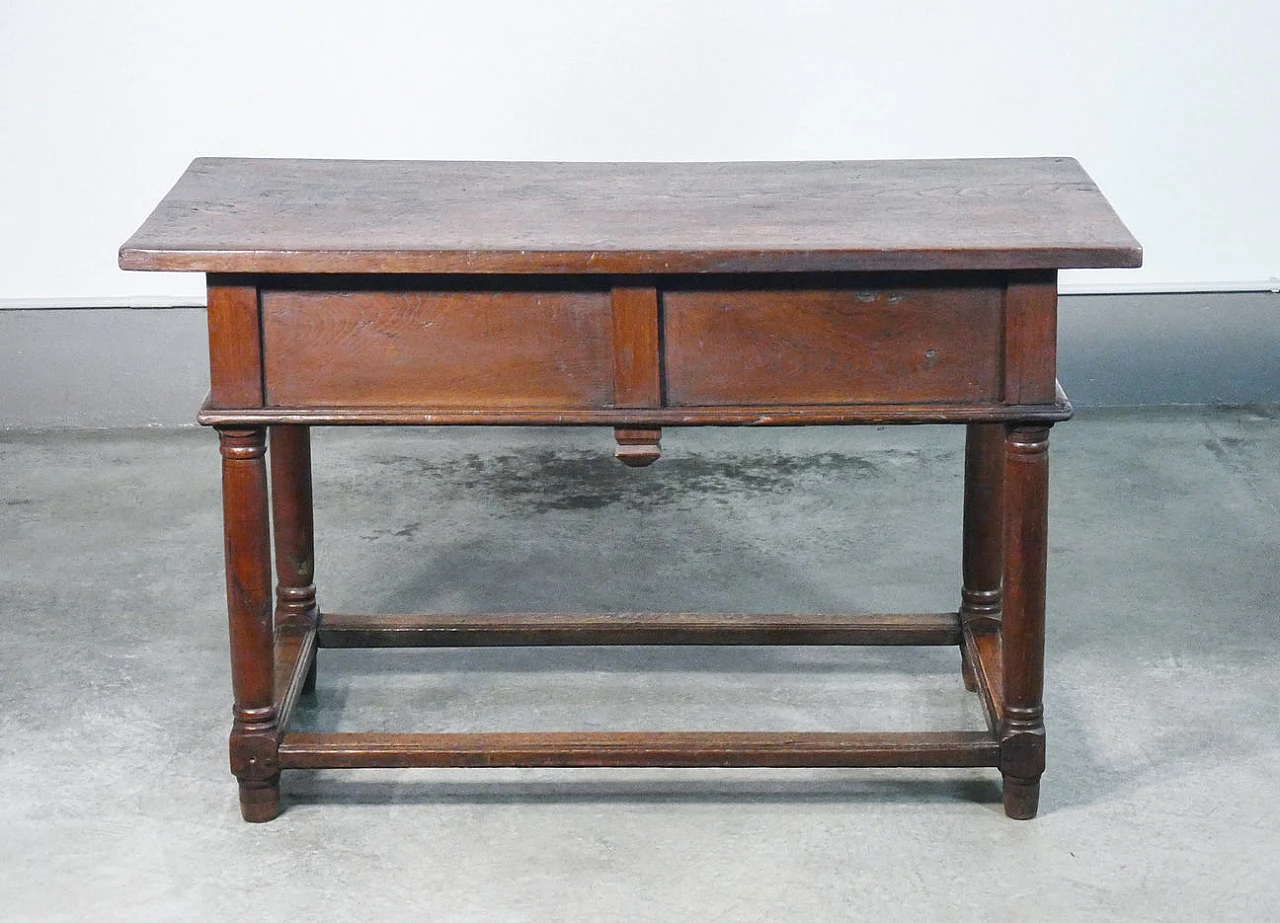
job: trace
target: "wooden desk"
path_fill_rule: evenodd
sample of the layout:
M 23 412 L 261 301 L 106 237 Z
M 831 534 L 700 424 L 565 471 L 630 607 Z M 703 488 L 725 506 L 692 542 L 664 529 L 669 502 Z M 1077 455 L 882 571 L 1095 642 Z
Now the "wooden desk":
M 700 164 L 557 164 L 196 160 L 119 255 L 122 268 L 207 272 L 212 389 L 199 418 L 220 436 L 234 704 L 230 751 L 245 819 L 264 822 L 278 813 L 280 771 L 293 768 L 495 766 L 993 766 L 1001 770 L 1008 816 L 1034 817 L 1045 757 L 1042 692 L 1049 428 L 1072 413 L 1055 380 L 1056 272 L 1061 267 L 1139 266 L 1141 249 L 1073 159 Z M 314 583 L 309 427 L 342 424 L 599 425 L 615 427 L 618 458 L 634 466 L 654 461 L 663 426 L 846 424 L 951 423 L 967 425 L 961 598 L 956 612 L 873 616 L 614 614 L 359 616 L 320 614 Z M 404 734 L 304 733 L 288 729 L 295 703 L 314 686 L 316 648 L 566 644 L 939 644 L 959 646 L 966 685 L 983 699 L 989 730 L 951 733 L 566 733 Z M 277 590 L 272 601 L 272 524 Z

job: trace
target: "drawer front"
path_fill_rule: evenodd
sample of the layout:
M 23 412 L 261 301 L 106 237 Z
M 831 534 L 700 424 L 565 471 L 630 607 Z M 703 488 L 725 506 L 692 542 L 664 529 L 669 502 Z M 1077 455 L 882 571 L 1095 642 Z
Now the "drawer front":
M 280 407 L 410 407 L 488 410 L 527 407 L 551 409 L 607 406 L 612 399 L 612 325 L 608 292 L 593 291 L 543 292 L 425 291 L 265 291 L 261 294 L 266 405 Z
M 1002 345 L 1002 288 L 981 286 L 948 288 L 934 287 L 877 290 L 803 289 L 777 291 L 695 290 L 663 293 L 666 396 L 670 406 L 740 406 L 868 403 L 987 402 L 999 401 Z

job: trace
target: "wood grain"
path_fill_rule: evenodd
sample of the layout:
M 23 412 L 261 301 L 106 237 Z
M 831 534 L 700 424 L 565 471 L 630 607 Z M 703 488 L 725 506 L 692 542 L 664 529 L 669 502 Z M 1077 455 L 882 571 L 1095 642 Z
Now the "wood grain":
M 1004 781 L 1004 800 L 1007 817 L 1030 820 L 1037 813 L 1040 779 L 1045 767 L 1045 727 L 1043 717 L 1043 663 L 1044 659 L 1049 461 L 1049 430 L 1048 426 L 1007 424 L 1005 437 L 1004 544 L 1004 607 L 1001 625 L 1001 664 L 1004 695 L 1000 766 Z
M 1016 404 L 1044 403 L 1053 400 L 1056 378 L 1057 283 L 1055 271 L 1010 273 L 1005 296 L 1005 345 L 1003 394 L 1006 403 Z
M 284 768 L 575 767 L 613 766 L 694 767 L 969 767 L 997 765 L 999 749 L 993 735 L 983 732 L 842 733 L 814 732 L 589 732 L 438 734 L 301 733 L 286 733 L 279 749 Z
M 631 613 L 564 613 L 349 615 L 324 613 L 319 630 L 320 647 L 419 647 L 632 645 L 958 645 L 961 638 L 959 618 L 955 613 L 866 615 Z
M 845 405 L 758 405 L 738 407 L 678 407 L 655 409 L 551 409 L 535 408 L 487 409 L 373 406 L 363 407 L 326 406 L 253 409 L 222 409 L 206 403 L 196 417 L 203 425 L 264 424 L 345 425 L 488 425 L 664 427 L 669 426 L 785 426 L 814 425 L 997 422 L 1011 420 L 1059 422 L 1072 418 L 1073 407 L 1060 391 L 1052 404 L 1040 405 L 925 403 Z
M 313 498 L 310 441 L 310 428 L 303 426 L 274 426 L 269 428 L 269 457 L 272 524 L 277 580 L 275 626 L 313 627 L 316 616 Z
M 660 363 L 659 311 L 658 290 L 653 286 L 629 286 L 615 286 L 612 292 L 614 372 L 614 406 L 627 408 L 638 407 L 656 408 L 662 404 Z
M 962 582 L 960 616 L 966 624 L 976 621 L 998 623 L 1002 609 L 1003 551 L 1004 427 L 997 423 L 971 423 L 966 426 L 962 543 Z
M 992 733 L 998 733 L 1004 722 L 1004 706 L 1002 658 L 1000 635 L 984 625 L 966 625 L 964 629 L 965 649 L 973 666 L 976 690 L 982 701 L 987 724 Z
M 235 276 L 209 275 L 207 286 L 211 397 L 214 404 L 221 407 L 258 407 L 262 405 L 261 341 L 257 290 L 253 280 Z
M 199 159 L 119 253 L 122 268 L 208 272 L 212 392 L 198 419 L 220 431 L 234 703 L 230 754 L 246 819 L 267 821 L 279 810 L 279 769 L 442 766 L 999 766 L 1009 817 L 1034 816 L 1044 764 L 1043 660 L 1049 425 L 1071 417 L 1072 408 L 1055 380 L 1056 272 L 1061 268 L 1140 265 L 1142 251 L 1079 165 L 1067 157 L 1000 160 L 681 164 L 547 164 Z M 631 465 L 653 461 L 663 426 L 968 423 L 962 597 L 959 613 L 912 615 L 566 614 L 317 616 L 307 432 L 309 425 L 602 425 L 614 427 L 618 455 Z M 906 733 L 696 732 L 409 734 L 290 733 L 283 727 L 310 681 L 316 648 L 570 644 L 961 644 L 965 682 L 980 692 L 990 731 Z M 264 436 L 271 426 L 280 587 L 277 632 L 272 634 L 271 561 Z
M 232 671 L 233 723 L 229 744 L 231 771 L 238 778 L 242 816 L 251 823 L 273 819 L 279 811 L 279 766 L 276 750 L 279 738 L 274 683 L 274 644 L 272 620 L 270 521 L 265 453 L 266 432 L 261 428 L 219 429 L 222 477 L 226 585 Z
M 760 403 L 832 405 L 862 403 L 994 402 L 1000 398 L 998 372 L 1001 341 L 1001 289 L 997 286 L 952 286 L 911 283 L 883 287 L 884 280 L 870 276 L 864 289 L 828 288 L 762 291 L 736 289 L 663 292 L 667 400 L 671 406 L 740 406 Z
M 534 407 L 544 409 L 609 406 L 613 396 L 612 324 L 608 292 L 600 291 L 317 291 L 267 290 L 262 295 L 266 399 L 271 406 L 382 406 L 484 409 Z
M 119 254 L 124 269 L 270 273 L 632 273 L 1002 269 L 1137 266 L 1142 251 L 1076 160 L 1061 158 L 769 163 L 538 163 L 197 159 Z
M 316 651 L 316 634 L 314 628 L 287 627 L 276 633 L 275 644 L 275 661 L 274 698 L 276 703 L 278 728 L 283 731 L 288 727 L 299 697 L 306 692 Z

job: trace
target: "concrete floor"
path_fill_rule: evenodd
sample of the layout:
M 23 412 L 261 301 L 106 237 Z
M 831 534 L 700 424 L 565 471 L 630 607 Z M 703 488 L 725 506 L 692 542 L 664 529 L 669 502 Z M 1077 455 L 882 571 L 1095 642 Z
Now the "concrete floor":
M 286 813 L 266 826 L 242 824 L 225 758 L 229 711 L 216 450 L 211 433 L 191 430 L 0 434 L 0 789 L 0 920 L 28 920 L 831 920 L 1280 920 L 1280 413 L 1204 409 L 1090 412 L 1055 430 L 1047 692 L 1049 763 L 1039 819 L 1022 824 L 1003 818 L 995 771 L 499 770 L 285 774 Z M 636 472 L 612 462 L 607 431 L 317 431 L 316 440 L 320 604 L 330 611 L 630 609 L 871 611 L 948 609 L 957 598 L 960 431 L 926 428 L 668 432 L 663 461 Z M 322 652 L 319 694 L 298 719 L 328 729 L 740 728 L 979 728 L 976 698 L 963 692 L 954 649 L 682 649 Z

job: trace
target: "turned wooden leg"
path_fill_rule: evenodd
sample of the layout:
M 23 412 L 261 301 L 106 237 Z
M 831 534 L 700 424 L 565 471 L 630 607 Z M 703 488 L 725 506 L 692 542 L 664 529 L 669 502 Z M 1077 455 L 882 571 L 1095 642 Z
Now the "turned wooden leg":
M 965 454 L 961 604 L 959 612 L 961 621 L 977 630 L 996 630 L 1001 619 L 1003 566 L 1004 425 L 975 423 L 967 425 Z M 963 683 L 969 691 L 977 691 L 977 685 L 966 647 L 961 645 Z
M 305 629 L 317 627 L 316 588 L 314 582 L 314 535 L 309 426 L 277 425 L 269 428 L 270 448 L 271 496 L 277 581 L 275 618 L 277 629 Z M 316 660 L 313 652 L 303 690 L 306 694 L 314 691 L 316 678 Z
M 220 428 L 226 573 L 234 702 L 230 750 L 231 770 L 239 781 L 241 812 L 246 821 L 261 822 L 274 818 L 279 812 L 279 778 L 277 712 L 273 699 L 274 650 L 273 645 L 270 533 L 264 427 Z
M 1005 436 L 1004 541 L 1004 608 L 1001 625 L 1003 681 L 1005 708 L 1001 737 L 1001 770 L 1004 781 L 1004 803 L 1007 816 L 1023 820 L 1036 816 L 1040 779 L 1045 766 L 1045 734 L 1042 705 L 1046 583 L 1049 426 L 1010 424 Z

